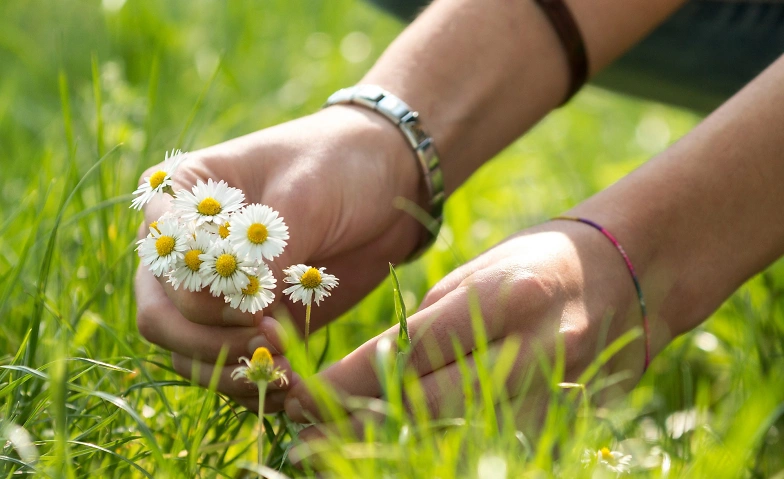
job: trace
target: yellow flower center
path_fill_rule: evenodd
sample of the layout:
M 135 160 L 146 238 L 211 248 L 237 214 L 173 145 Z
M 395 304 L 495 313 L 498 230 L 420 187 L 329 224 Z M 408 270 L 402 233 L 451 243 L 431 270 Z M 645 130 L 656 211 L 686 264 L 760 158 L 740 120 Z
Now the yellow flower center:
M 272 365 L 272 358 L 270 353 L 268 349 L 264 347 L 260 347 L 255 350 L 251 359 L 252 365 L 256 367 L 267 367 Z
M 154 221 L 149 224 L 149 226 L 150 230 L 154 230 L 153 229 L 159 233 L 159 234 L 161 233 L 157 226 L 158 226 L 158 221 Z
M 613 457 L 609 448 L 605 447 L 604 447 L 600 449 L 600 454 L 602 458 L 602 459 L 609 460 L 613 458 Z
M 322 280 L 320 272 L 314 267 L 310 267 L 302 276 L 300 279 L 300 282 L 302 286 L 308 289 L 314 289 L 320 286 Z
M 236 271 L 237 267 L 237 263 L 236 259 L 233 255 L 229 254 L 222 254 L 217 258 L 215 267 L 218 274 L 224 277 L 229 277 Z
M 249 296 L 254 295 L 259 292 L 259 280 L 256 276 L 252 276 L 248 276 L 249 281 L 248 286 L 242 289 L 242 293 Z
M 167 236 L 160 236 L 156 241 L 155 245 L 157 252 L 159 256 L 168 256 L 173 251 L 175 246 L 175 241 L 173 237 Z
M 220 202 L 211 197 L 205 197 L 199 204 L 197 208 L 198 212 L 202 215 L 213 216 L 221 212 L 221 206 Z
M 184 261 L 188 268 L 195 272 L 199 270 L 201 265 L 202 261 L 198 256 L 204 252 L 198 249 L 194 249 L 187 252 L 185 255 Z
M 218 231 L 219 235 L 222 239 L 226 239 L 229 235 L 229 223 L 227 222 L 224 224 L 219 226 Z
M 249 241 L 254 244 L 261 244 L 267 239 L 268 235 L 268 231 L 265 225 L 258 223 L 254 223 L 248 228 L 247 232 L 247 236 Z
M 154 189 L 158 188 L 164 181 L 167 175 L 168 174 L 164 171 L 159 170 L 150 177 L 149 182 L 151 188 Z

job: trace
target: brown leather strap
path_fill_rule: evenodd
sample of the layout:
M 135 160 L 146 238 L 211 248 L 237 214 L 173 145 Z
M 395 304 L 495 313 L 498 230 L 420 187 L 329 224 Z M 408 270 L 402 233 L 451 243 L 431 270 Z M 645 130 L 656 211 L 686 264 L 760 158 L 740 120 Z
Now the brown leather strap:
M 579 29 L 567 5 L 561 0 L 535 0 L 547 15 L 564 48 L 569 65 L 571 74 L 569 90 L 563 104 L 567 103 L 572 97 L 586 82 L 588 74 L 588 60 L 585 45 Z

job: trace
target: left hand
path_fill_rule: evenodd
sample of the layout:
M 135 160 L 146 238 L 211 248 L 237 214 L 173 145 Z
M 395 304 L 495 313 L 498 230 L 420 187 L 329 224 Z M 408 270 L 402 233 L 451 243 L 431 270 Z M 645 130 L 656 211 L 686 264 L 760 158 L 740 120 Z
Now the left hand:
M 420 309 L 407 320 L 413 342 L 408 364 L 417 372 L 431 417 L 462 415 L 465 397 L 454 392 L 463 390 L 462 376 L 455 356 L 454 339 L 460 342 L 468 368 L 475 368 L 471 352 L 477 348 L 470 311 L 473 300 L 480 306 L 490 355 L 500 351 L 505 341 L 512 339 L 520 345 L 506 388 L 509 396 L 518 395 L 522 377 L 536 361 L 538 352 L 543 350 L 551 359 L 555 356 L 557 342 L 562 341 L 565 357 L 565 381 L 574 381 L 602 349 L 625 331 L 641 324 L 638 302 L 631 279 L 622 258 L 610 242 L 599 233 L 586 225 L 564 221 L 555 221 L 531 228 L 510 238 L 449 274 L 426 294 Z M 355 396 L 378 397 L 382 394 L 374 369 L 377 345 L 382 337 L 395 341 L 399 329 L 395 326 L 365 344 L 315 377 L 338 391 L 340 397 Z M 286 399 L 285 406 L 288 414 L 294 421 L 305 422 L 314 417 L 327 421 L 306 388 L 309 380 L 293 386 Z M 638 338 L 625 349 L 628 361 L 617 359 L 613 366 L 630 370 L 634 383 L 642 375 L 644 360 L 644 342 Z M 544 382 L 527 390 L 526 400 L 545 393 Z M 306 439 L 317 432 L 312 429 L 303 433 Z

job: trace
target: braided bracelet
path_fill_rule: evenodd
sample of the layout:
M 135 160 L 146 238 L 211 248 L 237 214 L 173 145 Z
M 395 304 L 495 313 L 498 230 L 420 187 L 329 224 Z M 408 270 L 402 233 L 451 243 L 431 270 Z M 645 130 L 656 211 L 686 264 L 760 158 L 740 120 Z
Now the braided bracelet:
M 645 348 L 645 359 L 643 373 L 647 370 L 650 363 L 650 336 L 649 327 L 646 304 L 644 298 L 640 283 L 631 261 L 624 249 L 614 236 L 606 229 L 600 225 L 588 219 L 578 217 L 562 216 L 558 216 L 551 219 L 554 220 L 563 220 L 579 222 L 590 226 L 602 233 L 614 246 L 619 252 L 623 258 L 629 271 L 635 287 L 641 311 L 644 334 Z
M 588 60 L 586 48 L 579 28 L 567 4 L 562 0 L 535 0 L 546 15 L 554 29 L 563 47 L 570 70 L 570 82 L 569 89 L 562 105 L 568 102 L 572 97 L 586 82 L 588 75 Z
M 443 222 L 443 210 L 445 199 L 443 177 L 438 156 L 433 140 L 421 125 L 418 112 L 414 111 L 398 97 L 376 85 L 358 85 L 338 90 L 329 97 L 324 107 L 340 104 L 348 104 L 360 106 L 375 111 L 397 126 L 409 144 L 420 166 L 428 195 L 427 221 L 423 223 L 426 233 L 415 250 L 405 261 L 409 262 L 417 258 L 435 242 Z

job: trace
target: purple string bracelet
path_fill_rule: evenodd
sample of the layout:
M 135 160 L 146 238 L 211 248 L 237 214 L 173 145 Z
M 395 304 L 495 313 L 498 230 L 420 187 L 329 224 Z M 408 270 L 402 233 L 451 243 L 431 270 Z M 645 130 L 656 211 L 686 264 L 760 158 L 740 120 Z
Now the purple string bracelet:
M 646 305 L 639 280 L 631 261 L 624 249 L 614 236 L 606 229 L 600 225 L 588 219 L 578 217 L 562 216 L 552 217 L 552 220 L 564 220 L 578 222 L 588 225 L 602 233 L 614 246 L 619 252 L 623 258 L 629 271 L 635 287 L 639 303 L 642 316 L 645 346 L 645 359 L 643 373 L 647 370 L 650 363 L 650 340 L 649 325 Z

